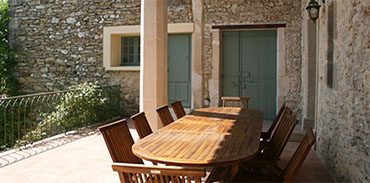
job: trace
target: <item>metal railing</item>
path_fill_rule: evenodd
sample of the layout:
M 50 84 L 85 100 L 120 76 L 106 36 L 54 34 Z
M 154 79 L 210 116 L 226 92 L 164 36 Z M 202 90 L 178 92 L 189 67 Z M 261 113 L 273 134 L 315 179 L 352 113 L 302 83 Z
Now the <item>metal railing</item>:
M 121 101 L 121 95 L 120 86 L 105 86 L 98 87 L 96 92 L 85 95 L 83 89 L 78 89 L 56 92 L 39 93 L 35 94 L 11 97 L 0 99 L 0 152 L 7 149 L 17 146 L 29 144 L 42 139 L 58 134 L 99 122 L 108 120 L 122 115 L 123 111 Z

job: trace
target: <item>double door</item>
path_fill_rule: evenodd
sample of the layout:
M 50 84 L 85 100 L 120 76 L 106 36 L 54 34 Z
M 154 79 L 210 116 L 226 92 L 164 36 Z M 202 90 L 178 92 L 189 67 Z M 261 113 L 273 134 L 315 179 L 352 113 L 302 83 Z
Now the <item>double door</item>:
M 276 30 L 252 30 L 250 31 L 226 31 L 222 33 L 222 37 L 223 43 L 222 47 L 223 61 L 223 72 L 222 76 L 223 80 L 222 84 L 223 96 L 248 96 L 252 98 L 249 103 L 249 107 L 258 109 L 264 112 L 264 120 L 272 120 L 276 113 L 276 77 L 277 49 Z

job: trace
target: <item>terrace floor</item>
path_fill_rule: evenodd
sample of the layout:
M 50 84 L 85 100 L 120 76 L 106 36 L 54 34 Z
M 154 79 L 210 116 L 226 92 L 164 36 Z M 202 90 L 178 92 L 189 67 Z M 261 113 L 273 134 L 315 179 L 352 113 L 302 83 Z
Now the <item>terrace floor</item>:
M 112 171 L 111 166 L 112 161 L 110 157 L 102 136 L 98 132 L 78 139 L 60 146 L 32 156 L 22 160 L 0 168 L 0 182 L 5 183 L 9 182 L 13 183 L 34 182 L 42 183 L 51 182 L 56 183 L 61 182 L 119 182 L 118 175 Z M 296 182 L 333 182 L 333 180 L 323 167 L 315 152 L 311 151 L 294 180 Z M 283 153 L 280 164 L 285 165 L 298 146 L 298 142 L 289 142 Z M 130 123 L 130 131 L 136 141 L 138 136 L 135 130 Z

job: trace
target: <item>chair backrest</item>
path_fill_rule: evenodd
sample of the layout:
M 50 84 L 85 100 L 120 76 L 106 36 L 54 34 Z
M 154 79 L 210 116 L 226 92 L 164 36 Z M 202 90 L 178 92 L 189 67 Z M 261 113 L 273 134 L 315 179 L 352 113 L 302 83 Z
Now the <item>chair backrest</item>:
M 152 133 L 152 131 L 149 124 L 144 112 L 143 112 L 136 114 L 131 117 L 131 121 L 132 120 L 140 138 L 143 138 L 148 135 Z
M 281 174 L 282 179 L 285 181 L 290 182 L 297 172 L 303 163 L 309 152 L 311 148 L 315 142 L 315 137 L 312 130 L 313 129 L 309 129 L 299 146 L 290 160 L 288 164 L 284 169 Z
M 278 123 L 281 116 L 286 107 L 286 105 L 284 102 L 283 104 L 279 110 L 278 114 L 275 117 L 272 123 L 267 132 L 267 135 L 270 139 L 272 132 L 273 132 L 275 128 Z
M 174 121 L 174 119 L 173 119 L 171 114 L 169 110 L 169 106 L 167 105 L 163 105 L 165 106 L 160 107 L 157 109 L 156 110 L 160 118 L 161 122 L 163 126 L 166 126 Z
M 193 168 L 187 167 L 163 166 L 158 166 L 152 165 L 154 166 L 143 165 L 124 163 L 113 163 L 112 168 L 119 173 L 120 180 L 121 182 L 136 183 L 167 183 L 171 182 L 180 183 L 192 183 L 190 182 L 201 183 L 201 177 L 205 177 L 206 174 L 204 169 L 200 168 L 192 167 Z
M 171 105 L 176 115 L 176 116 L 178 119 L 186 115 L 185 111 L 181 102 L 182 101 L 176 101 L 171 104 Z
M 222 103 L 222 107 L 237 107 L 248 108 L 248 104 L 250 99 L 250 97 L 227 97 L 223 96 L 222 98 L 221 96 Z
M 122 119 L 115 122 L 99 127 L 99 130 L 103 136 L 113 162 L 136 163 L 142 164 L 143 162 L 140 158 L 136 157 L 132 152 L 131 148 L 134 143 L 125 119 Z
M 277 164 L 276 163 L 280 156 L 293 131 L 294 128 L 297 123 L 296 114 L 292 114 L 292 110 L 288 107 L 286 107 L 278 123 L 278 125 L 275 132 L 272 136 L 266 148 L 264 149 L 263 154 L 264 159 L 268 160 L 269 161 L 273 163 L 271 165 Z

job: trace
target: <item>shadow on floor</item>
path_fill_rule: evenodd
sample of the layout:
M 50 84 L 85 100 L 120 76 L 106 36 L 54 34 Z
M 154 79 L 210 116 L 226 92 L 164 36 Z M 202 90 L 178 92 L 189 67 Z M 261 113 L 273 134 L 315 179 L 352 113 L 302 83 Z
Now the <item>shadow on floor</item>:
M 334 181 L 330 175 L 326 170 L 321 163 L 320 159 L 317 156 L 315 152 L 314 152 L 312 148 L 300 169 L 299 170 L 296 175 L 293 179 L 293 182 L 334 182 Z M 280 158 L 280 160 L 278 164 L 281 169 L 285 168 L 296 149 L 299 145 L 299 142 L 289 142 L 285 148 Z M 243 182 L 243 178 L 239 177 L 237 178 Z M 243 173 L 238 174 L 243 176 Z M 245 180 L 246 183 L 249 180 Z

